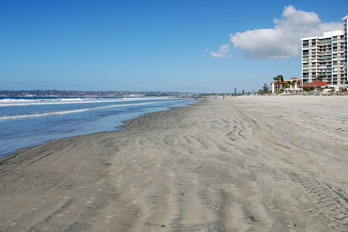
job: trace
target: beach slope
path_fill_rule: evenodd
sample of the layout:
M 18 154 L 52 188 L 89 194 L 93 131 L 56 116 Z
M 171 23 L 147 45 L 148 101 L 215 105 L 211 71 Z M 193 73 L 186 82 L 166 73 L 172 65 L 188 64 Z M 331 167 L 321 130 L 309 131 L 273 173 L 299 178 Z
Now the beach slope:
M 128 122 L 123 131 L 100 133 L 57 140 L 35 147 L 22 149 L 0 160 L 0 231 L 220 231 L 348 231 L 348 102 L 346 97 L 294 97 L 236 97 L 224 99 L 206 99 L 200 104 L 146 115 Z

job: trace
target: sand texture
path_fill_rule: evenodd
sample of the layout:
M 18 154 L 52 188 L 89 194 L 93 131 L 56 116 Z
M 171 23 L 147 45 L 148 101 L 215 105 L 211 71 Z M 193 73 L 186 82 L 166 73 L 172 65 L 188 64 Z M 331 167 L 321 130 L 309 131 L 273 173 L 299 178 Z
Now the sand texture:
M 0 160 L 0 231 L 144 231 L 285 231 L 312 232 L 348 231 L 348 97 L 309 97 L 293 96 L 289 97 L 233 97 L 226 99 L 207 99 L 198 105 L 145 115 L 129 122 L 124 131 L 93 134 L 52 141 L 40 146 L 20 150 Z

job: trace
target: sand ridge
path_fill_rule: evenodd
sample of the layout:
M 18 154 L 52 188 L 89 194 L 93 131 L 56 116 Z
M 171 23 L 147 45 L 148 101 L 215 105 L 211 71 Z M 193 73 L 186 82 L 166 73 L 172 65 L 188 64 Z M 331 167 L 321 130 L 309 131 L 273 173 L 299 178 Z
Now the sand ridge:
M 288 97 L 233 97 L 225 99 L 205 99 L 202 103 L 189 107 L 177 108 L 167 111 L 149 114 L 130 121 L 124 131 L 92 134 L 53 141 L 40 146 L 23 149 L 3 159 L 0 163 L 0 231 L 220 231 L 348 231 L 348 167 L 348 129 L 347 122 L 348 102 L 346 97 L 310 97 L 292 96 Z

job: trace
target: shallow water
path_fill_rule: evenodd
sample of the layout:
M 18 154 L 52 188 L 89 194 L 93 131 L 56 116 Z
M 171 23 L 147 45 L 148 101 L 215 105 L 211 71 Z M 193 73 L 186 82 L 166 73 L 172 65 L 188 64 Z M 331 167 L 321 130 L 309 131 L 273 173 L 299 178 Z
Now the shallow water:
M 29 97 L 27 98 L 0 98 L 0 157 L 10 153 L 20 148 L 40 144 L 50 140 L 73 136 L 117 129 L 121 125 L 123 121 L 137 117 L 143 114 L 148 113 L 166 110 L 172 107 L 184 106 L 195 103 L 193 99 L 163 98 L 151 98 L 147 97 L 141 98 L 60 98 L 56 97 L 40 98 Z

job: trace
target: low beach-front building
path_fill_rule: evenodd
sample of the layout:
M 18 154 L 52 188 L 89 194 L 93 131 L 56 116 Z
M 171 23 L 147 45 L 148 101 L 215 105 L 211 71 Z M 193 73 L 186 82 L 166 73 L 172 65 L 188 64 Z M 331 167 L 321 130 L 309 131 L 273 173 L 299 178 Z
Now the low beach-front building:
M 294 94 L 298 93 L 302 91 L 302 81 L 296 77 L 292 77 L 290 80 L 276 81 L 274 81 L 270 83 L 270 87 L 272 92 L 272 94 L 285 93 L 290 94 Z
M 304 84 L 303 87 L 304 89 L 308 88 L 312 88 L 312 90 L 317 92 L 321 92 L 323 87 L 326 87 L 330 85 L 330 83 L 325 82 L 318 80 L 307 84 Z

